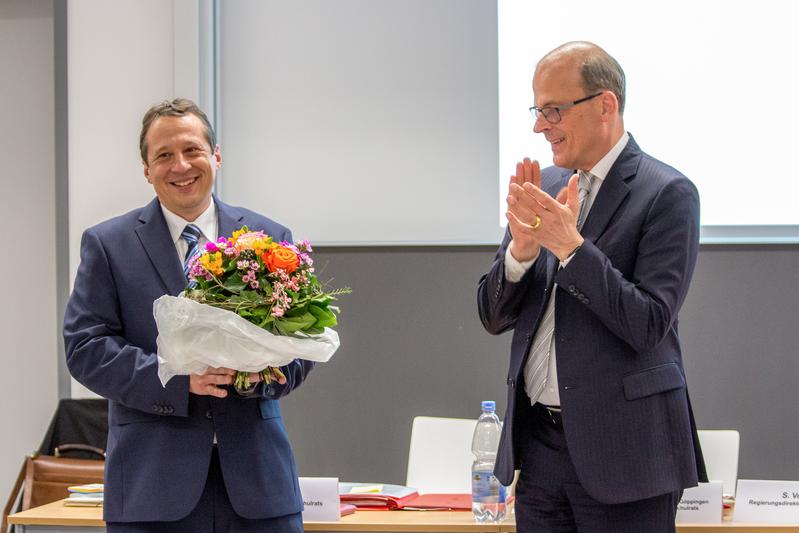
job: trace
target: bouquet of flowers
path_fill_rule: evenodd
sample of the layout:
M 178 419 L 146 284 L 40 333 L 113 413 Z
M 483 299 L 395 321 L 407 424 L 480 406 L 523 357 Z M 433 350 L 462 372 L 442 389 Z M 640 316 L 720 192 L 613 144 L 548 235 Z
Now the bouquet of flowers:
M 339 346 L 337 333 L 330 328 L 336 325 L 338 308 L 332 305 L 338 295 L 349 293 L 349 288 L 326 291 L 314 274 L 311 245 L 307 241 L 278 243 L 261 231 L 251 232 L 245 225 L 228 237 L 221 237 L 215 242 L 207 242 L 203 252 L 189 262 L 189 286 L 180 297 L 164 296 L 154 302 L 154 312 L 158 328 L 159 377 L 164 385 L 173 375 L 202 372 L 209 366 L 235 368 L 237 372 L 234 385 L 240 390 L 249 388 L 249 372 L 259 372 L 265 382 L 286 382 L 278 367 L 298 358 L 323 362 L 328 360 Z

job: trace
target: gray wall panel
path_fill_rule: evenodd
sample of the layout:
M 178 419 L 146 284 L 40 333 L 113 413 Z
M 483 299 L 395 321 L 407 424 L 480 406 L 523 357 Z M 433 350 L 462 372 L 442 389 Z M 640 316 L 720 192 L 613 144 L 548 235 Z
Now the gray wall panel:
M 479 278 L 493 260 L 493 247 L 435 247 L 427 248 L 326 248 L 316 253 L 322 279 L 333 277 L 335 286 L 352 285 L 354 293 L 341 299 L 340 350 L 329 363 L 319 365 L 303 387 L 284 401 L 284 412 L 302 476 L 336 476 L 349 480 L 404 483 L 412 417 L 419 415 L 476 418 L 481 399 L 497 399 L 499 413 L 505 413 L 505 378 L 508 362 L 510 335 L 494 337 L 484 332 L 477 318 L 475 288 Z M 680 317 L 687 376 L 699 427 L 709 429 L 738 429 L 741 433 L 740 478 L 799 479 L 799 465 L 794 459 L 794 444 L 799 438 L 795 415 L 799 399 L 796 382 L 799 371 L 795 348 L 799 342 L 795 308 L 799 295 L 799 249 L 782 247 L 739 248 L 702 246 L 694 281 Z

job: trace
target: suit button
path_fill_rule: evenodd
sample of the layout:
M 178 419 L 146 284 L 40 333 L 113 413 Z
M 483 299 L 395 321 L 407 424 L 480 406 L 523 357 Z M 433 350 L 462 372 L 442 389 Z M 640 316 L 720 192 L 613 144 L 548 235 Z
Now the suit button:
M 587 305 L 590 304 L 590 299 L 586 297 L 583 299 L 583 303 Z
M 212 419 L 213 417 L 212 412 L 211 410 L 207 410 L 205 413 L 206 418 L 208 419 Z
M 174 412 L 174 408 L 171 406 L 165 406 L 164 409 L 164 413 L 167 414 L 171 414 Z
M 161 407 L 155 404 L 152 406 L 152 410 L 156 413 L 160 413 Z

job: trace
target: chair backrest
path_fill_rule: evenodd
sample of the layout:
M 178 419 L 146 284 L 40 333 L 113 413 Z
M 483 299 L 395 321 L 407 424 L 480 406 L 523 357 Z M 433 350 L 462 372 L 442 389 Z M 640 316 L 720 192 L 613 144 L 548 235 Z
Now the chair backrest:
M 735 495 L 738 471 L 738 464 L 740 437 L 738 430 L 697 430 L 704 458 L 709 481 L 723 481 L 723 494 L 728 495 Z
M 410 442 L 406 485 L 415 488 L 420 494 L 433 493 L 471 493 L 471 467 L 474 457 L 471 452 L 471 440 L 477 420 L 418 416 L 414 418 Z

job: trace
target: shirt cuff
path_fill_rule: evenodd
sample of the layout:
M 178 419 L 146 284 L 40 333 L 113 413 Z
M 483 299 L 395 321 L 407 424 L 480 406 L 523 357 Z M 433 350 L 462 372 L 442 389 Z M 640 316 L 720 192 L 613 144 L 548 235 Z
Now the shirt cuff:
M 504 273 L 507 281 L 515 283 L 521 280 L 524 275 L 534 263 L 538 256 L 528 261 L 522 262 L 517 261 L 512 255 L 510 251 L 510 244 L 505 252 L 504 267 Z
M 564 269 L 573 258 L 582 245 L 581 243 L 581 245 L 577 247 L 573 250 L 569 256 L 562 261 L 559 262 L 559 267 Z

